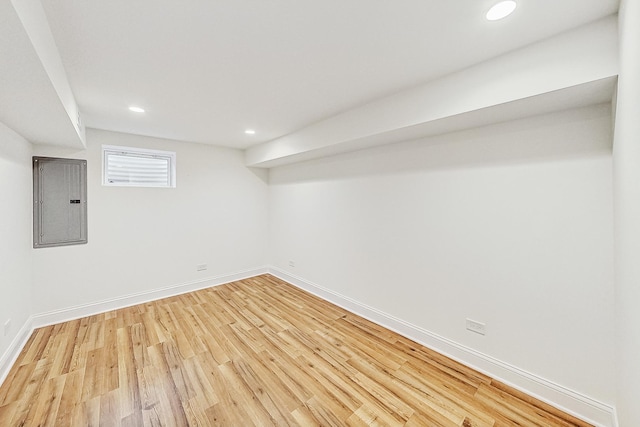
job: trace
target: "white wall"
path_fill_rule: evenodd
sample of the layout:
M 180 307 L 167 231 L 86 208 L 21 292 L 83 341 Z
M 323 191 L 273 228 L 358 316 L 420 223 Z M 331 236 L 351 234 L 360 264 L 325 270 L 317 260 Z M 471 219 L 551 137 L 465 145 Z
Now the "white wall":
M 34 249 L 34 265 L 35 313 L 42 313 L 187 283 L 264 266 L 266 262 L 267 192 L 266 171 L 254 171 L 244 166 L 242 151 L 90 129 L 87 133 L 87 150 L 75 152 L 40 146 L 33 147 L 36 154 L 88 159 L 88 245 Z M 117 145 L 177 151 L 177 189 L 109 187 L 101 186 L 101 144 Z M 208 271 L 196 272 L 197 264 L 208 264 Z
M 6 353 L 14 340 L 20 340 L 18 333 L 31 314 L 32 280 L 32 210 L 31 197 L 32 191 L 31 146 L 28 142 L 0 122 L 0 370 L 5 362 L 4 357 L 11 357 Z M 11 328 L 4 337 L 4 322 L 11 318 Z
M 611 160 L 611 106 L 602 105 L 495 125 L 434 138 L 371 149 L 272 169 L 270 176 L 270 242 L 271 264 L 284 271 L 575 391 L 610 405 L 614 402 L 612 158 Z M 484 337 L 465 330 L 465 317 L 487 323 L 488 333 Z
M 638 42 L 640 38 L 640 0 L 623 0 L 620 9 L 620 72 L 615 129 L 614 158 L 615 219 L 616 223 L 615 242 L 616 275 L 617 357 L 616 361 L 618 389 L 617 403 L 620 426 L 624 427 L 640 425 L 640 260 L 640 54 Z

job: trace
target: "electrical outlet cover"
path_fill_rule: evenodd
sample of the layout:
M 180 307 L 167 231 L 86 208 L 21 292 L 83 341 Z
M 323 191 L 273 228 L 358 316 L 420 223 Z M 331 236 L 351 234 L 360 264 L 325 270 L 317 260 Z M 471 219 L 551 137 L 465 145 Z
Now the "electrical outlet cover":
M 477 333 L 481 335 L 485 335 L 486 333 L 486 324 L 481 322 L 475 321 L 471 319 L 466 319 L 466 329 L 473 332 Z

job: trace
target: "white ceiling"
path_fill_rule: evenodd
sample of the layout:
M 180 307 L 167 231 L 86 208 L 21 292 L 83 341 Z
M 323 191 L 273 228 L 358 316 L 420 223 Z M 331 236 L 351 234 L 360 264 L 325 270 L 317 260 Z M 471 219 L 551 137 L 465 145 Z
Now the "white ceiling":
M 283 136 L 322 119 L 370 101 L 419 84 L 616 12 L 620 0 L 521 0 L 515 13 L 503 21 L 488 22 L 483 15 L 496 0 L 219 0 L 120 0 L 98 1 L 74 0 L 42 0 L 44 7 L 72 89 L 87 127 L 242 148 Z M 148 111 L 142 115 L 127 111 L 130 104 L 140 105 Z M 253 137 L 243 133 L 247 127 L 257 130 Z

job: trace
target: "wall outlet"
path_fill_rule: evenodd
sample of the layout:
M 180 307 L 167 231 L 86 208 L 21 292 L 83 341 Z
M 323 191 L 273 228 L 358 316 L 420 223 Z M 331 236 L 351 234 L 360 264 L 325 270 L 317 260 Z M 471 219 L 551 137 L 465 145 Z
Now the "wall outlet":
M 295 269 L 295 262 L 291 260 L 289 260 L 289 265 L 290 267 L 294 267 Z
M 200 264 L 196 266 L 196 271 L 204 271 L 208 269 L 208 265 L 206 264 Z
M 10 330 L 11 324 L 11 319 L 8 319 L 4 324 L 4 332 L 3 330 L 4 336 L 7 336 Z
M 466 318 L 466 329 L 473 332 L 477 333 L 481 335 L 485 335 L 486 333 L 486 324 Z

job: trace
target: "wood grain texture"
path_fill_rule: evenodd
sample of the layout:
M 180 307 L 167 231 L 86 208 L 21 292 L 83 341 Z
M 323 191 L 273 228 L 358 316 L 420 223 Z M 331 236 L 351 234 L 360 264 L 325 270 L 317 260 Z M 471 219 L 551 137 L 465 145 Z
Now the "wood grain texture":
M 589 425 L 409 340 L 268 275 L 253 278 L 46 327 L 35 330 L 0 389 L 0 426 L 261 426 L 462 426 L 466 427 L 535 426 L 585 426 Z

